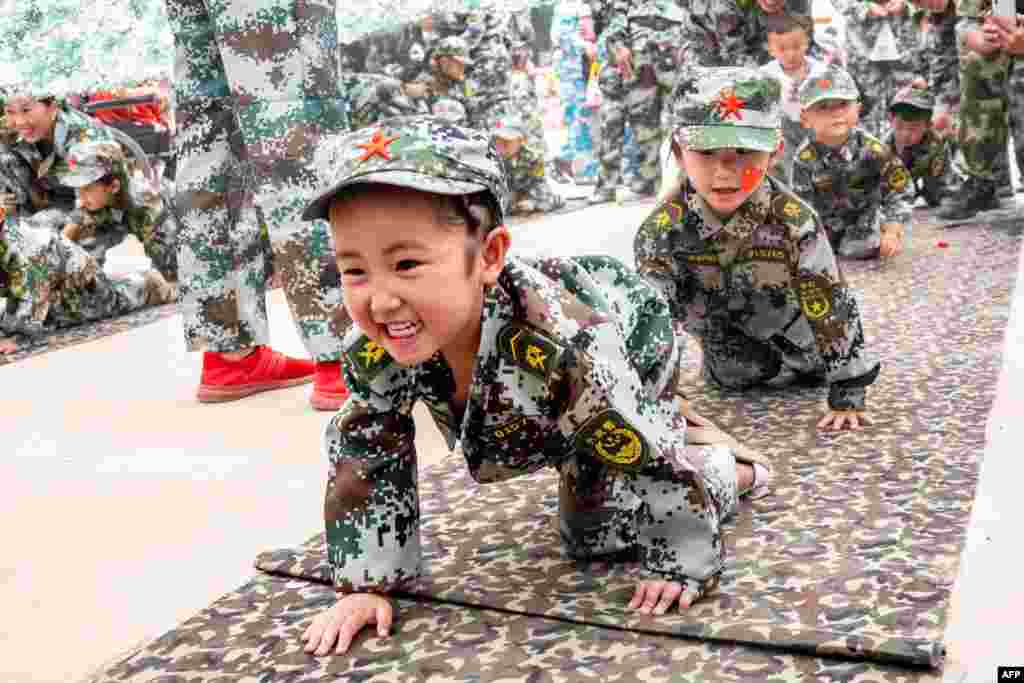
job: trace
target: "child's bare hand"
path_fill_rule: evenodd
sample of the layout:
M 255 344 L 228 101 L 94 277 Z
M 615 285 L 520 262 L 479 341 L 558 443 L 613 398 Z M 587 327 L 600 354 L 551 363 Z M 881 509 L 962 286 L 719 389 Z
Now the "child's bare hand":
M 354 593 L 343 597 L 327 610 L 316 616 L 301 638 L 305 641 L 305 652 L 321 656 L 328 654 L 333 647 L 336 654 L 344 654 L 355 637 L 364 626 L 376 623 L 378 636 L 384 638 L 388 637 L 393 618 L 393 609 L 389 600 L 381 595 L 369 593 Z
M 884 258 L 892 257 L 897 255 L 901 252 L 903 245 L 902 233 L 899 231 L 894 231 L 890 232 L 882 232 L 879 250 L 879 255 Z
M 72 241 L 77 241 L 81 228 L 80 224 L 68 223 L 63 226 L 63 233 L 64 237 Z
M 14 338 L 7 337 L 9 338 L 0 338 L 0 353 L 12 353 L 18 351 L 18 345 Z
M 662 615 L 678 601 L 681 610 L 688 608 L 696 599 L 696 593 L 692 590 L 685 590 L 683 584 L 674 581 L 658 580 L 645 580 L 638 585 L 628 607 L 631 611 L 638 609 L 643 614 L 648 614 Z
M 860 430 L 862 425 L 872 424 L 864 411 L 852 410 L 841 410 L 843 411 L 830 410 L 819 422 L 817 426 L 820 429 L 831 429 L 834 431 L 842 430 L 847 424 L 851 430 Z

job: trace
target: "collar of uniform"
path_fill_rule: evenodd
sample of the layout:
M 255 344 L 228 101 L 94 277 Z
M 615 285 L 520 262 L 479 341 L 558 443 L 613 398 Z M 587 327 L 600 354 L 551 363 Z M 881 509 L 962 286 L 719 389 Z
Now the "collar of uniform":
M 854 156 L 852 147 L 856 144 L 857 134 L 856 129 L 851 129 L 850 133 L 845 143 L 838 148 L 833 146 L 820 143 L 816 141 L 812 143 L 817 149 L 819 158 L 824 159 L 834 158 L 845 163 L 849 163 L 853 160 Z
M 769 213 L 771 196 L 766 177 L 751 196 L 724 223 L 715 213 L 706 202 L 692 187 L 688 180 L 686 190 L 688 207 L 696 213 L 702 220 L 697 232 L 702 239 L 708 239 L 722 231 L 734 237 L 741 238 L 750 235 L 757 226 L 763 224 Z

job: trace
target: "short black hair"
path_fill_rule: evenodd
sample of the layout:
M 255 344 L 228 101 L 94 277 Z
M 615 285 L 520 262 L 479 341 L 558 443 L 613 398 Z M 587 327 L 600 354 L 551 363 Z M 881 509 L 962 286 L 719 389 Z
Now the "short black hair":
M 813 20 L 810 16 L 787 14 L 774 14 L 763 16 L 767 34 L 782 34 L 797 30 L 803 30 L 809 39 L 813 38 Z

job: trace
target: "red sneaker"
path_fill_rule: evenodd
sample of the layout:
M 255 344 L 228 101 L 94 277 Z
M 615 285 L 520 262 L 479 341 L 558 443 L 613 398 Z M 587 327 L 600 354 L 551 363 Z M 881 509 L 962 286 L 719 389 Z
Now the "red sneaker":
M 312 361 L 288 357 L 272 350 L 269 346 L 258 346 L 249 356 L 237 361 L 227 361 L 221 353 L 204 352 L 201 383 L 197 392 L 197 399 L 201 402 L 225 402 L 239 399 L 256 393 L 308 383 L 312 378 L 315 365 Z
M 316 363 L 316 368 L 313 391 L 310 397 L 310 403 L 315 409 L 325 411 L 338 411 L 350 394 L 345 385 L 341 371 L 340 361 Z

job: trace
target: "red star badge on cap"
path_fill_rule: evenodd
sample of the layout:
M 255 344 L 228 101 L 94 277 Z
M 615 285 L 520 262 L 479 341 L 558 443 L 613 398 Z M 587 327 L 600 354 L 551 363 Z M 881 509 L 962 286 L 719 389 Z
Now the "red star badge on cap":
M 388 145 L 397 140 L 399 136 L 388 138 L 385 137 L 379 128 L 367 143 L 357 144 L 356 146 L 364 150 L 363 154 L 357 160 L 364 161 L 374 156 L 379 156 L 386 160 L 392 159 L 387 149 Z
M 719 99 L 718 106 L 722 113 L 723 120 L 734 115 L 738 120 L 742 120 L 741 108 L 746 104 L 743 99 L 736 97 L 735 93 L 729 92 L 728 96 L 724 95 Z

